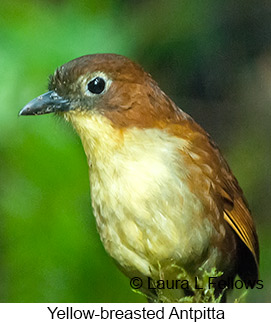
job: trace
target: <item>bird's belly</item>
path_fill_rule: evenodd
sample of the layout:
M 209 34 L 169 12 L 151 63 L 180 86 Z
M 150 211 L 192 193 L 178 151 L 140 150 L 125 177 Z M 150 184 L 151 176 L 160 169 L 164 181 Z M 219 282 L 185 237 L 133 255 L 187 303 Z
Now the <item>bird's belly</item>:
M 153 276 L 160 266 L 169 267 L 175 264 L 188 268 L 198 268 L 209 258 L 216 262 L 216 244 L 219 233 L 213 225 L 213 214 L 208 214 L 209 210 L 201 199 L 191 191 L 191 174 L 187 163 L 181 152 L 189 150 L 189 143 L 185 140 L 170 135 L 166 132 L 155 129 L 142 129 L 133 128 L 123 133 L 122 145 L 116 147 L 115 142 L 110 141 L 113 136 L 108 136 L 102 147 L 95 156 L 95 162 L 91 162 L 91 155 L 88 160 L 92 165 L 90 176 L 91 191 L 93 208 L 100 236 L 106 250 L 119 264 L 127 272 L 139 272 L 146 276 Z
M 139 272 L 146 276 L 152 276 L 161 266 L 168 267 L 175 265 L 186 266 L 193 263 L 196 268 L 203 263 L 212 237 L 215 233 L 212 224 L 204 214 L 204 208 L 201 202 L 190 190 L 185 181 L 171 174 L 165 165 L 152 165 L 144 170 L 140 165 L 141 173 L 135 170 L 137 165 L 133 165 L 120 173 L 108 177 L 106 182 L 92 174 L 91 179 L 93 209 L 101 239 L 107 252 L 115 259 L 124 270 Z

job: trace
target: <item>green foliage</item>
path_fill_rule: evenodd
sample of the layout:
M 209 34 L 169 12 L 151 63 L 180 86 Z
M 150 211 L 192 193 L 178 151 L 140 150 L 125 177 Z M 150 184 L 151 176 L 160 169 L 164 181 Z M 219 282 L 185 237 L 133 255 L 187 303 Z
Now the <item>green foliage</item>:
M 184 296 L 180 298 L 176 298 L 175 296 L 168 296 L 168 293 L 165 294 L 163 289 L 158 288 L 154 288 L 156 297 L 152 297 L 146 295 L 140 291 L 132 289 L 134 292 L 145 296 L 149 301 L 159 303 L 219 303 L 221 300 L 226 290 L 226 288 L 217 296 L 215 293 L 215 289 L 212 284 L 210 288 L 209 283 L 210 277 L 219 277 L 223 275 L 223 273 L 218 271 L 214 268 L 209 272 L 206 271 L 199 267 L 199 274 L 197 277 L 189 275 L 184 269 L 178 266 L 175 266 L 179 272 L 179 274 L 175 279 L 185 282 L 187 282 L 187 286 L 189 286 L 189 290 L 190 296 Z M 160 270 L 159 276 L 162 281 L 164 281 L 164 273 Z M 196 284 L 194 283 L 196 278 Z
M 212 268 L 211 272 L 204 271 L 200 267 L 199 272 L 200 270 L 201 274 L 197 279 L 197 287 L 196 289 L 195 282 L 195 278 L 191 277 L 184 271 L 180 274 L 180 278 L 178 276 L 178 279 L 186 279 L 189 281 L 189 286 L 191 286 L 191 291 L 193 292 L 193 296 L 190 296 L 184 297 L 181 299 L 177 301 L 179 302 L 194 303 L 219 303 L 221 300 L 226 289 L 222 291 L 220 295 L 216 296 L 215 293 L 215 289 L 213 286 L 209 287 L 209 281 L 210 277 L 218 277 L 222 276 L 223 273 L 216 270 L 216 268 Z

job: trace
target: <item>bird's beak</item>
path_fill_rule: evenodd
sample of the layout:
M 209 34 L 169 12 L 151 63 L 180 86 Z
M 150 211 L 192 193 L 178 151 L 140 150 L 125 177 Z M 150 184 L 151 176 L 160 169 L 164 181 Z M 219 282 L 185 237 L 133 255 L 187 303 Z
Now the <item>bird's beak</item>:
M 69 100 L 65 99 L 57 94 L 55 91 L 50 91 L 48 92 L 43 94 L 29 102 L 19 113 L 19 115 L 39 115 L 46 114 L 54 112 L 66 111 L 69 110 L 70 103 Z

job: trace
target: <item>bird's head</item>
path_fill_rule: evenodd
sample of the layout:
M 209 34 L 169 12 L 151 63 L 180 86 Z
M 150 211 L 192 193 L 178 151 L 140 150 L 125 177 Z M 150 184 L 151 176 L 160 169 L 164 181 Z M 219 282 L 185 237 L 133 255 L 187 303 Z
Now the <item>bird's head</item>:
M 160 122 L 169 122 L 176 117 L 176 107 L 172 101 L 161 91 L 156 82 L 140 66 L 124 56 L 113 54 L 97 54 L 83 56 L 73 60 L 59 67 L 50 78 L 49 83 L 49 92 L 41 95 L 30 102 L 20 111 L 19 115 L 39 115 L 53 113 L 64 115 L 69 121 L 71 116 L 86 116 L 96 114 L 102 115 L 108 118 L 114 124 L 121 127 L 128 127 L 132 126 L 145 127 L 151 127 Z
M 165 114 L 170 114 L 169 108 L 174 104 L 160 89 L 155 81 L 141 67 L 124 56 L 112 54 L 97 54 L 83 56 L 73 60 L 59 67 L 50 78 L 49 83 L 49 92 L 39 96 L 30 102 L 20 111 L 19 115 L 39 115 L 51 113 L 63 114 L 68 119 L 71 114 L 75 115 L 102 114 L 115 123 L 121 126 L 127 126 L 136 125 L 138 126 L 151 125 L 159 119 L 165 119 Z

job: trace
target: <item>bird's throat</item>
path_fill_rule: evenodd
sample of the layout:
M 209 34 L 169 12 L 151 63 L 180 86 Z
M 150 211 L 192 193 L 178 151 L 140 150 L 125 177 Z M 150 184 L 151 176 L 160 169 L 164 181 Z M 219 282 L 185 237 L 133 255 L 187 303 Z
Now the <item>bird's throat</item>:
M 113 153 L 123 144 L 123 131 L 120 129 L 113 126 L 110 120 L 103 116 L 95 112 L 81 113 L 71 111 L 64 114 L 64 118 L 71 123 L 78 134 L 80 138 L 88 160 L 89 165 L 93 165 L 96 161 L 103 162 L 107 162 L 110 158 Z

